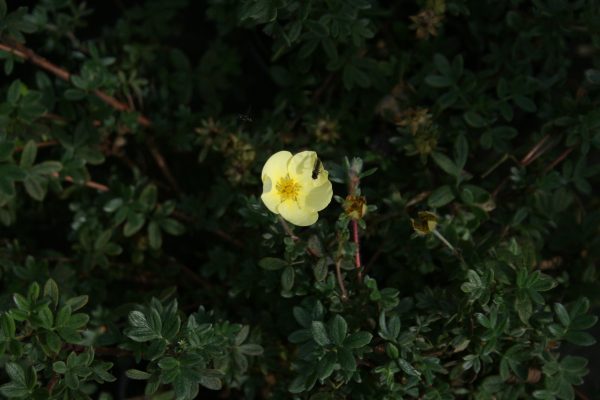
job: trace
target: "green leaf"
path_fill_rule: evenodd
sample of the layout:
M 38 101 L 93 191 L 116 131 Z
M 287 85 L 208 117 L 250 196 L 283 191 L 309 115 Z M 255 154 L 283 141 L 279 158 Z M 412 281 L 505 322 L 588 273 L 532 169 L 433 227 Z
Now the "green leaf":
M 336 364 L 337 358 L 335 353 L 331 352 L 326 354 L 326 355 L 318 361 L 317 366 L 317 377 L 322 381 L 329 377 L 333 372 Z
M 221 390 L 222 386 L 222 382 L 221 379 L 213 377 L 201 376 L 199 382 L 201 385 L 211 390 Z
M 24 182 L 24 186 L 28 194 L 34 199 L 38 201 L 42 201 L 45 197 L 47 188 L 46 187 L 46 181 L 42 178 L 36 175 L 30 175 L 25 178 Z
M 447 58 L 444 55 L 437 53 L 434 56 L 433 60 L 436 67 L 440 73 L 444 76 L 448 77 L 452 76 L 453 72 L 449 62 Z
M 64 361 L 57 361 L 53 363 L 53 371 L 60 374 L 64 374 L 67 370 L 67 367 Z
M 8 103 L 15 104 L 16 104 L 21 96 L 22 90 L 24 86 L 20 80 L 16 78 L 11 84 L 8 89 L 6 98 Z
M 305 25 L 311 32 L 320 37 L 324 37 L 328 35 L 329 33 L 327 28 L 325 25 L 318 21 L 312 20 L 307 20 L 303 22 Z
M 336 314 L 333 319 L 331 323 L 331 327 L 329 331 L 331 335 L 332 340 L 336 345 L 340 346 L 342 345 L 347 334 L 347 324 L 343 317 L 338 314 Z
M 185 228 L 182 224 L 175 220 L 171 218 L 166 218 L 162 220 L 161 219 L 160 225 L 163 230 L 169 234 L 174 236 L 178 236 L 184 233 L 185 232 Z
M 0 328 L 2 333 L 5 338 L 11 338 L 11 339 L 15 337 L 16 330 L 16 326 L 14 320 L 10 314 L 6 313 L 2 313 L 0 316 Z
M 15 194 L 15 186 L 13 181 L 5 178 L 0 178 L 0 195 L 2 195 L 6 197 L 7 198 L 12 198 Z M 0 166 L 0 170 L 2 169 Z M 8 225 L 8 223 L 5 224 Z
M 387 331 L 389 335 L 389 339 L 390 338 L 394 340 L 397 338 L 400 333 L 401 326 L 400 319 L 398 316 L 393 316 L 389 321 L 387 325 Z
M 292 309 L 294 317 L 299 324 L 303 327 L 305 328 L 309 328 L 310 327 L 313 320 L 313 319 L 309 313 L 303 308 L 296 306 Z
M 14 150 L 14 142 L 10 141 L 6 141 L 8 142 L 4 142 L 0 143 L 0 161 L 7 161 L 11 157 Z
M 0 177 L 11 181 L 18 180 L 23 180 L 27 175 L 23 169 L 13 164 L 5 164 L 0 166 Z
M 40 323 L 41 327 L 45 328 L 46 329 L 51 329 L 53 325 L 54 320 L 52 312 L 50 310 L 47 305 L 46 305 L 38 311 L 36 316 Z
M 436 88 L 442 88 L 452 86 L 454 82 L 453 81 L 452 79 L 446 76 L 436 75 L 429 75 L 425 78 L 425 82 L 430 86 Z
M 128 216 L 127 221 L 123 228 L 123 232 L 124 236 L 128 237 L 132 236 L 136 233 L 141 229 L 145 222 L 145 218 L 143 214 L 139 213 L 131 212 Z
M 159 249 L 162 245 L 162 236 L 159 225 L 156 221 L 151 221 L 148 225 L 147 229 L 148 235 L 149 244 L 152 249 Z
M 338 350 L 337 356 L 337 360 L 343 370 L 350 371 L 356 371 L 356 361 L 354 356 L 350 350 L 346 348 L 342 348 Z
M 524 111 L 529 112 L 534 112 L 538 109 L 537 108 L 535 104 L 530 98 L 520 95 L 516 95 L 513 99 L 516 105 Z
M 44 296 L 50 297 L 51 300 L 54 307 L 57 307 L 59 299 L 59 291 L 58 286 L 55 281 L 51 278 L 49 278 L 46 282 L 44 286 L 43 293 Z
M 427 202 L 430 208 L 438 208 L 443 206 L 453 201 L 455 197 L 450 186 L 445 185 L 436 189 L 429 197 Z
M 48 347 L 53 353 L 58 354 L 61 349 L 62 345 L 62 342 L 57 334 L 51 331 L 47 331 L 45 335 L 45 340 Z
M 454 144 L 454 153 L 456 164 L 457 169 L 462 170 L 466 164 L 467 159 L 469 150 L 468 142 L 465 135 L 460 134 L 457 138 Z
M 75 330 L 83 328 L 87 323 L 89 321 L 89 317 L 87 314 L 81 313 L 77 313 L 72 315 L 71 316 L 67 324 L 66 323 L 66 328 L 69 328 Z
M 277 258 L 271 257 L 265 257 L 260 260 L 258 264 L 262 268 L 266 270 L 271 270 L 273 271 L 282 269 L 288 265 L 288 264 L 285 260 Z
M 528 321 L 532 313 L 532 305 L 531 300 L 526 290 L 518 290 L 515 300 L 515 309 L 518 313 L 519 317 L 523 323 L 528 324 Z
M 351 335 L 346 339 L 344 343 L 344 347 L 350 348 L 352 349 L 361 348 L 369 344 L 372 338 L 372 334 L 368 332 L 364 331 L 360 331 Z
M 570 331 L 565 335 L 565 339 L 570 343 L 580 346 L 590 346 L 595 344 L 596 340 L 593 336 L 586 332 L 578 331 Z
M 150 317 L 150 322 L 142 312 L 138 311 L 133 311 L 129 313 L 128 321 L 131 327 L 126 330 L 125 334 L 133 340 L 137 342 L 144 342 L 161 337 L 161 329 L 156 329 L 159 323 L 156 320 L 156 315 Z
M 32 167 L 31 172 L 38 175 L 51 175 L 58 172 L 62 169 L 62 164 L 57 161 L 45 161 Z
M 286 266 L 281 275 L 281 281 L 282 289 L 287 292 L 291 290 L 293 288 L 295 277 L 295 271 L 293 267 L 291 266 Z
M 72 312 L 76 311 L 82 308 L 87 304 L 89 300 L 89 296 L 85 295 L 80 295 L 82 296 L 78 296 L 70 298 L 66 301 L 66 306 L 67 304 L 70 308 L 71 312 Z
M 146 186 L 140 195 L 139 200 L 147 211 L 151 210 L 155 207 L 157 200 L 157 189 L 155 185 L 151 184 Z
M 7 374 L 13 382 L 17 384 L 22 386 L 27 387 L 27 381 L 24 369 L 18 364 L 13 362 L 7 362 L 5 365 L 5 370 Z
M 405 360 L 401 358 L 397 359 L 398 364 L 403 371 L 407 374 L 411 376 L 420 377 L 421 373 L 413 367 L 410 363 Z
M 32 166 L 36 158 L 37 152 L 37 148 L 36 144 L 33 140 L 29 140 L 25 145 L 21 154 L 20 165 L 23 168 L 28 168 Z
M 238 347 L 238 348 L 241 353 L 246 355 L 253 356 L 258 356 L 262 355 L 264 351 L 263 347 L 257 344 L 243 344 Z
M 135 380 L 147 380 L 152 376 L 151 374 L 144 371 L 139 370 L 135 369 L 130 369 L 125 372 L 125 373 L 128 378 Z
M 69 322 L 72 311 L 70 306 L 68 305 L 64 305 L 66 306 L 61 307 L 57 314 L 56 313 L 55 322 L 55 326 L 58 327 L 63 327 L 67 326 L 68 322 Z
M 557 316 L 559 320 L 563 326 L 568 327 L 570 324 L 570 318 L 568 313 L 566 309 L 563 305 L 559 303 L 555 303 L 554 305 L 554 309 Z
M 67 100 L 72 101 L 78 101 L 83 99 L 87 96 L 86 92 L 80 89 L 72 88 L 65 90 L 64 94 L 64 98 Z
M 436 164 L 447 173 L 452 176 L 457 177 L 459 176 L 461 171 L 461 167 L 457 166 L 452 160 L 442 153 L 437 152 L 433 152 L 431 155 Z
M 113 199 L 112 199 L 104 205 L 103 210 L 106 212 L 110 213 L 114 212 L 118 209 L 123 205 L 123 199 L 121 198 L 115 198 Z
M 476 112 L 472 111 L 467 111 L 463 116 L 463 117 L 466 123 L 472 127 L 476 128 L 480 128 L 486 126 L 487 122 L 481 115 Z
M 13 296 L 13 300 L 16 306 L 21 310 L 26 311 L 30 311 L 31 305 L 29 301 L 23 296 L 21 294 L 15 293 Z
M 0 393 L 8 398 L 24 398 L 30 394 L 30 390 L 26 387 L 15 383 L 7 383 L 7 384 L 0 386 Z
M 320 321 L 312 321 L 311 326 L 311 330 L 312 336 L 316 343 L 322 346 L 326 346 L 331 343 L 329 338 L 324 324 Z
M 164 357 L 163 359 L 162 357 L 158 363 L 159 367 L 164 370 L 173 370 L 179 367 L 180 363 L 176 358 L 172 357 Z

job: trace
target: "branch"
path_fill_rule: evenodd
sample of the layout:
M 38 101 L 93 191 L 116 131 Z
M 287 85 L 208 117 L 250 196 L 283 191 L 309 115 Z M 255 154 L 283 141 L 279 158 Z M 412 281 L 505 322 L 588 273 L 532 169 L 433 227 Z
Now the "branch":
M 53 74 L 63 80 L 69 82 L 72 75 L 68 70 L 60 67 L 34 52 L 34 51 L 18 43 L 9 44 L 0 42 L 0 50 L 7 52 L 28 61 Z M 156 163 L 167 180 L 174 190 L 180 193 L 181 191 L 165 160 L 155 143 L 150 139 L 147 144 L 152 155 Z M 134 111 L 129 105 L 116 99 L 116 98 L 100 90 L 94 90 L 93 94 L 98 98 L 111 107 L 116 110 L 129 112 Z M 137 120 L 140 125 L 148 128 L 152 126 L 151 120 L 142 114 L 139 114 Z
M 362 272 L 362 265 L 360 253 L 359 228 L 357 219 L 352 219 L 351 223 L 353 234 L 353 240 L 355 244 L 356 249 L 355 258 L 355 267 L 357 271 L 357 279 L 361 284 L 363 279 Z M 356 193 L 360 180 L 360 179 L 357 173 L 351 169 L 349 172 L 349 195 L 355 197 Z
M 355 261 L 355 265 L 357 270 L 358 278 L 359 282 L 362 282 L 362 265 L 360 252 L 359 231 L 358 223 L 356 220 L 352 220 L 353 240 L 355 244 L 356 248 Z
M 102 192 L 107 192 L 110 190 L 108 186 L 92 181 L 86 181 L 83 185 L 90 188 L 95 189 Z M 70 176 L 65 176 L 63 179 L 68 182 L 73 183 L 75 183 L 72 177 Z M 59 177 L 59 173 L 55 172 L 51 174 L 54 177 Z

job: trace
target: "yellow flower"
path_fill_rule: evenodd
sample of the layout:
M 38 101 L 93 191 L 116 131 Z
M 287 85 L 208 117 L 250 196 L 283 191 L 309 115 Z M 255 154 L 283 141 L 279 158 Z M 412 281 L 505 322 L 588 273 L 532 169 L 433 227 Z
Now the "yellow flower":
M 302 226 L 308 226 L 314 224 L 318 218 L 318 212 L 324 209 L 330 202 L 333 194 L 332 185 L 328 178 L 328 172 L 324 169 L 323 165 L 319 160 L 318 167 L 318 173 L 314 174 L 318 155 L 313 151 L 304 151 L 293 155 L 287 151 L 281 151 L 272 155 L 265 164 L 262 171 L 263 192 L 261 196 L 262 201 L 271 212 L 279 214 L 286 220 L 295 225 Z

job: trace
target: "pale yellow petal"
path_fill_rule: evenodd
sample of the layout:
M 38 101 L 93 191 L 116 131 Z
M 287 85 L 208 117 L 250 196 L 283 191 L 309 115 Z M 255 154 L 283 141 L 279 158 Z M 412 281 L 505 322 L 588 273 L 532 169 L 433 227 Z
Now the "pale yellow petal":
M 274 187 L 273 182 L 270 177 L 264 175 L 263 180 L 263 192 L 261 196 L 261 199 L 267 208 L 273 213 L 278 214 L 278 207 L 281 202 L 281 198 Z
M 330 181 L 326 181 L 325 184 L 312 189 L 308 193 L 304 199 L 303 204 L 305 207 L 310 208 L 316 211 L 320 211 L 327 207 L 331 201 L 333 193 L 332 189 L 332 185 Z
M 304 151 L 294 155 L 290 160 L 288 166 L 288 171 L 291 177 L 300 181 L 311 179 L 313 169 L 317 160 L 317 156 L 316 152 L 312 151 Z
M 270 178 L 272 182 L 276 182 L 282 177 L 286 176 L 288 172 L 288 164 L 293 155 L 288 151 L 279 151 L 271 156 L 266 162 L 262 170 L 261 177 L 264 184 L 266 177 Z
M 317 221 L 318 217 L 318 213 L 310 208 L 300 208 L 297 202 L 292 200 L 288 200 L 283 202 L 279 205 L 278 210 L 282 217 L 289 222 L 295 225 L 300 226 L 308 226 L 313 224 Z
M 318 155 L 313 151 L 304 151 L 294 155 L 289 162 L 288 169 L 290 176 L 298 181 L 305 190 L 311 190 L 316 187 L 329 183 L 328 176 L 328 171 L 324 169 L 324 166 L 322 162 L 318 162 L 318 172 L 313 176 Z

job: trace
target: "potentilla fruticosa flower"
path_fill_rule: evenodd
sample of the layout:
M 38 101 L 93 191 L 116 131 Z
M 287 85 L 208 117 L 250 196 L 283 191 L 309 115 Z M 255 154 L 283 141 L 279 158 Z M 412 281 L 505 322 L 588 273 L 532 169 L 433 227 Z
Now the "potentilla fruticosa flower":
M 318 212 L 324 209 L 330 203 L 333 194 L 332 185 L 328 178 L 328 173 L 314 151 L 304 151 L 293 155 L 288 151 L 279 151 L 271 156 L 264 165 L 261 176 L 263 184 L 263 191 L 261 198 L 266 207 L 272 212 L 279 215 L 287 221 L 298 226 L 308 226 L 314 224 L 318 218 Z

